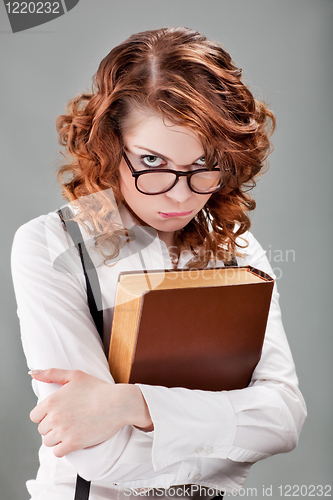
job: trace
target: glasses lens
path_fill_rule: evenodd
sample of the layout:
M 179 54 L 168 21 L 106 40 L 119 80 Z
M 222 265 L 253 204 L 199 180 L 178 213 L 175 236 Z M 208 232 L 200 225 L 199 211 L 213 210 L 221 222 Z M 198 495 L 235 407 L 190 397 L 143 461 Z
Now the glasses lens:
M 160 193 L 170 188 L 174 183 L 176 179 L 176 175 L 172 173 L 166 172 L 148 172 L 140 175 L 137 180 L 137 186 L 139 190 L 147 194 L 155 194 Z
M 210 170 L 196 173 L 192 175 L 191 180 L 191 187 L 196 191 L 202 193 L 208 193 L 213 192 L 220 186 L 221 178 L 221 170 L 217 169 L 218 170 Z

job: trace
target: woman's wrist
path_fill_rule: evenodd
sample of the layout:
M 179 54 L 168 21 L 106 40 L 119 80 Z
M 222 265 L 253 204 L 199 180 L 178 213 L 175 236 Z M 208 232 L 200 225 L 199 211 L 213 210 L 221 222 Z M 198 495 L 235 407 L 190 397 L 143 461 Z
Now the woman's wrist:
M 125 411 L 126 415 L 125 418 L 126 422 L 125 425 L 132 425 L 143 430 L 148 431 L 154 430 L 153 423 L 149 411 L 147 404 L 140 389 L 137 385 L 131 384 L 117 384 L 118 386 L 122 386 L 122 390 L 124 398 Z

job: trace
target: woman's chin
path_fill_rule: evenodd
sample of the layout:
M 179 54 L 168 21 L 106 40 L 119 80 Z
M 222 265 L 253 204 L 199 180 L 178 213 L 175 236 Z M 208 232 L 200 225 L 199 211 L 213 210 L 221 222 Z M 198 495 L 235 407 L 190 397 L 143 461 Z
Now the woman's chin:
M 153 227 L 158 231 L 167 232 L 173 232 L 178 231 L 182 229 L 188 224 L 191 219 L 179 218 L 168 218 L 170 219 L 165 219 L 157 221 L 154 225 Z

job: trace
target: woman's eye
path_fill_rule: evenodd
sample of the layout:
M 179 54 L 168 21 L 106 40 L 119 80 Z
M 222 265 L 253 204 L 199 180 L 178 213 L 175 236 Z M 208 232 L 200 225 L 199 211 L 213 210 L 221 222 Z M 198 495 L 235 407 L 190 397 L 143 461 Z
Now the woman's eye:
M 219 166 L 218 165 L 218 161 L 215 159 L 212 165 L 210 166 L 207 165 L 207 162 L 205 156 L 202 156 L 202 157 L 195 161 L 196 162 L 192 165 L 195 167 L 200 167 L 206 169 L 213 167 Z
M 141 161 L 145 166 L 150 167 L 161 167 L 165 165 L 165 161 L 161 158 L 156 156 L 150 155 L 146 155 L 141 157 Z
M 195 161 L 194 165 L 201 167 L 206 167 L 206 160 L 204 156 Z

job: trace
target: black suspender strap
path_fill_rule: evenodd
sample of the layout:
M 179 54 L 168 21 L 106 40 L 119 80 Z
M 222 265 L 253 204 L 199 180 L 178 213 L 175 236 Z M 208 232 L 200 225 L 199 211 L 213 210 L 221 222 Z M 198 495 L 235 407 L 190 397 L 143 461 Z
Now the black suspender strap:
M 90 311 L 98 332 L 103 341 L 103 315 L 101 291 L 96 269 L 89 255 L 83 240 L 83 238 L 77 222 L 71 219 L 73 216 L 69 208 L 67 207 L 59 210 L 58 213 L 68 233 L 71 237 L 78 251 L 82 265 L 86 283 L 88 304 Z
M 238 266 L 238 264 L 236 256 L 233 253 L 231 256 L 231 259 L 225 263 L 224 264 L 225 268 L 226 267 Z
M 71 210 L 67 207 L 59 210 L 58 213 L 66 230 L 71 237 L 78 251 L 82 265 L 86 283 L 88 304 L 92 318 L 96 326 L 96 328 L 103 342 L 103 314 L 101 292 L 97 272 L 86 249 L 81 232 L 77 223 L 72 218 L 73 216 Z M 77 476 L 74 500 L 88 500 L 89 496 L 91 483 L 80 476 L 78 474 Z
M 82 478 L 81 476 L 77 475 L 75 494 L 74 500 L 88 500 L 90 491 L 90 487 L 91 483 Z

